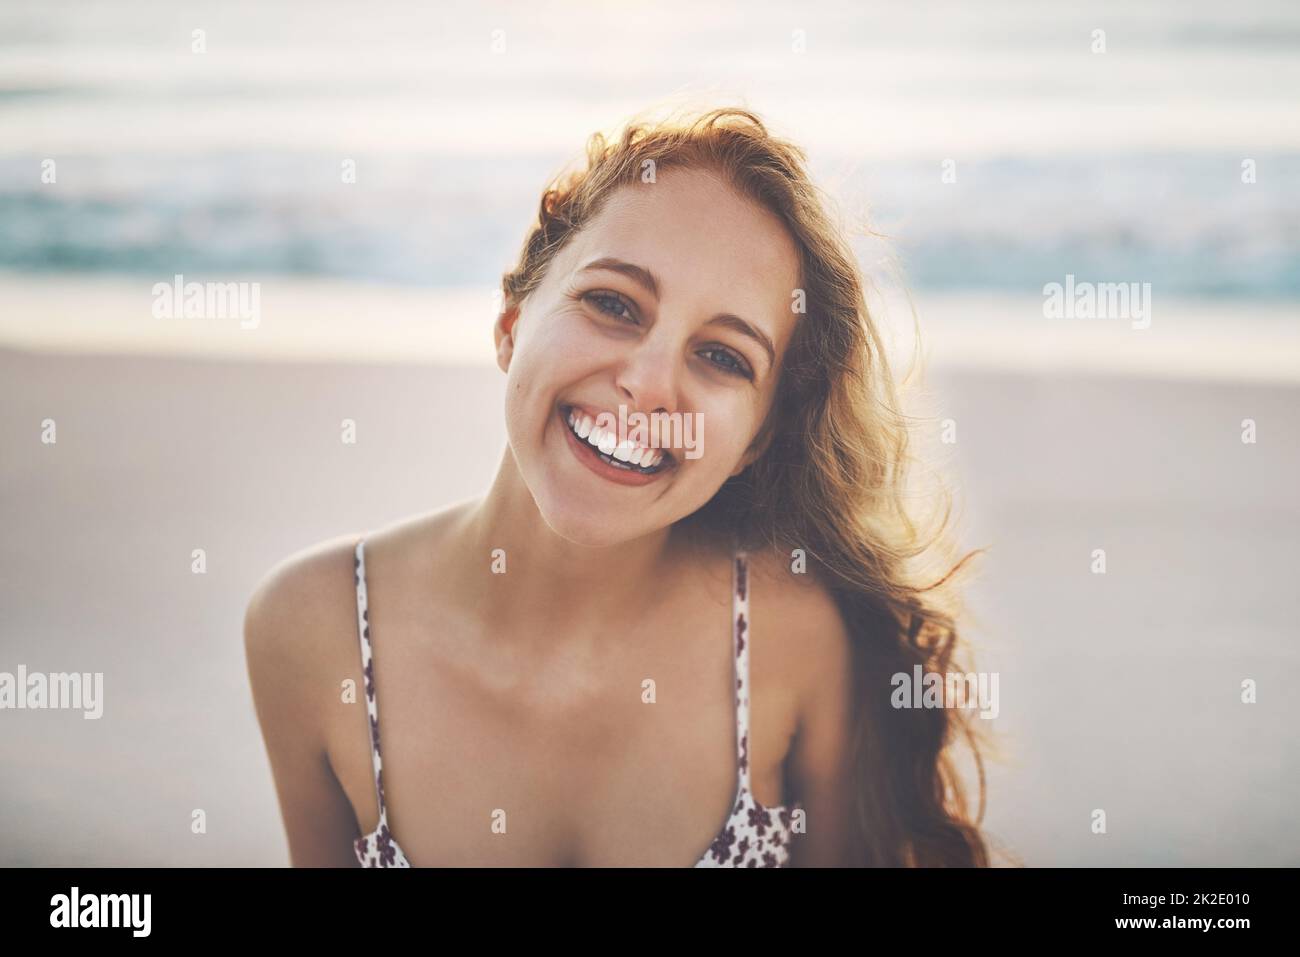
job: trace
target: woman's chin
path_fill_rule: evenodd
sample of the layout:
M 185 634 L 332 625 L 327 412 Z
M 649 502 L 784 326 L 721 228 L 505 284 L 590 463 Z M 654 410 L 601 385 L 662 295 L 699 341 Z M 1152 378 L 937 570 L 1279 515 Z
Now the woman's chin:
M 591 548 L 606 548 L 622 545 L 660 530 L 660 526 L 633 525 L 628 520 L 628 515 L 605 515 L 576 503 L 564 507 L 540 509 L 544 521 L 556 535 L 575 545 Z M 643 520 L 645 516 L 631 516 Z

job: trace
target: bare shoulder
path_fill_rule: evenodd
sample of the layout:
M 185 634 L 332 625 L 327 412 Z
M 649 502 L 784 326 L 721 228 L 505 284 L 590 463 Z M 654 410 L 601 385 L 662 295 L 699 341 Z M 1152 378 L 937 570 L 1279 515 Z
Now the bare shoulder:
M 356 633 L 354 552 L 356 536 L 343 536 L 304 549 L 283 559 L 265 573 L 252 594 L 245 613 L 244 644 L 253 699 L 285 825 L 291 863 L 297 866 L 355 866 L 351 843 L 357 827 L 353 810 L 329 760 L 330 706 L 337 701 L 340 675 L 358 675 L 359 657 Z
M 251 595 L 245 614 L 245 640 L 261 646 L 276 645 L 284 648 L 307 637 L 319 628 L 347 618 L 339 613 L 353 608 L 355 573 L 355 546 L 359 536 L 350 534 L 322 542 L 296 552 L 279 561 L 264 574 Z
M 287 556 L 265 572 L 249 599 L 244 616 L 244 642 L 249 671 L 255 692 L 268 702 L 279 701 L 290 707 L 296 730 L 318 732 L 321 726 L 308 702 L 322 700 L 314 686 L 325 674 L 336 674 L 349 643 L 343 639 L 355 631 L 355 534 L 324 541 Z
M 815 699 L 831 679 L 847 675 L 851 668 L 851 648 L 849 631 L 833 592 L 822 579 L 800 565 L 793 556 L 773 549 L 750 552 L 751 607 L 755 621 L 762 622 L 764 633 L 774 633 L 780 636 L 778 648 L 784 670 L 795 680 L 802 704 Z
M 331 649 L 349 654 L 356 650 L 356 585 L 358 581 L 357 542 L 364 537 L 368 579 L 375 564 L 396 570 L 431 552 L 427 546 L 468 508 L 468 502 L 425 514 L 408 517 L 369 532 L 343 535 L 312 545 L 281 559 L 262 576 L 251 597 L 245 613 L 245 641 L 250 654 L 266 659 L 304 655 L 318 663 Z M 347 641 L 331 640 L 346 635 Z
M 365 553 L 367 568 L 375 566 L 381 576 L 395 582 L 411 578 L 418 581 L 429 582 L 429 570 L 443 553 L 441 547 L 448 537 L 471 512 L 478 500 L 466 500 L 432 511 L 408 517 L 377 529 L 366 536 Z
M 810 570 L 805 571 L 789 552 L 766 551 L 751 562 L 751 610 L 761 602 L 760 611 L 778 632 L 781 657 L 797 700 L 797 730 L 788 763 L 791 791 L 814 825 L 801 835 L 792 848 L 792 866 L 843 866 L 852 860 L 853 810 L 851 797 L 853 790 L 854 667 L 851 636 L 833 590 Z

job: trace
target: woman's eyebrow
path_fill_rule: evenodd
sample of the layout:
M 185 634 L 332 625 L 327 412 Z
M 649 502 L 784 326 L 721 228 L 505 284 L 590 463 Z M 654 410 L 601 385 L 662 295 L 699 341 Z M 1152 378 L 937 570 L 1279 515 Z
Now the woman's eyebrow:
M 598 270 L 609 270 L 623 274 L 639 285 L 657 299 L 659 298 L 659 285 L 656 276 L 646 268 L 611 257 L 604 257 L 595 260 L 582 267 L 579 272 Z
M 762 347 L 767 355 L 769 366 L 775 365 L 775 350 L 771 339 L 764 332 L 738 316 L 727 313 L 721 313 L 709 320 L 709 325 L 722 325 L 752 339 Z

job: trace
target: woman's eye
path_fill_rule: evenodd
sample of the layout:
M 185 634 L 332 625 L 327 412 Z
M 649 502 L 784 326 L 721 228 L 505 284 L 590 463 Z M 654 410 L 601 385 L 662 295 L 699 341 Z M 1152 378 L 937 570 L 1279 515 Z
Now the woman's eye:
M 747 363 L 731 350 L 719 347 L 709 347 L 698 354 L 710 357 L 709 361 L 719 368 L 728 373 L 738 375 L 751 380 L 754 376 Z
M 598 310 L 624 322 L 635 322 L 635 318 L 631 313 L 631 309 L 628 303 L 621 297 L 612 293 L 595 292 L 587 294 L 587 298 L 596 303 Z M 624 310 L 620 314 L 619 309 Z

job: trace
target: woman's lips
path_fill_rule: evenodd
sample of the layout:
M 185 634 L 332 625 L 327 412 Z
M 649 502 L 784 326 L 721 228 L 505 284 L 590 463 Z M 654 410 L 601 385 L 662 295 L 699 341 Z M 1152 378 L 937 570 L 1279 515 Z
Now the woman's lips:
M 576 458 L 595 474 L 617 484 L 629 486 L 643 486 L 656 481 L 675 467 L 675 461 L 665 453 L 664 465 L 656 471 L 647 473 L 642 471 L 623 468 L 610 464 L 602 459 L 598 450 L 586 441 L 578 437 L 569 426 L 568 417 L 571 407 L 561 405 L 556 412 L 566 441 Z

